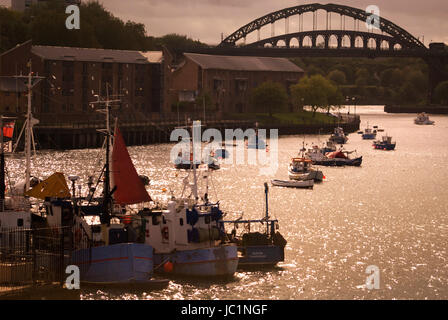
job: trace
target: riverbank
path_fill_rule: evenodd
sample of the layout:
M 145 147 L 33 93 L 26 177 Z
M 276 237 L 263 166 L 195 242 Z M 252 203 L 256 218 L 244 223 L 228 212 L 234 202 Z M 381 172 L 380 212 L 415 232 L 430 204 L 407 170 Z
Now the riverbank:
M 424 106 L 401 105 L 386 105 L 384 108 L 384 112 L 389 113 L 419 113 L 424 112 L 430 114 L 448 114 L 448 106 L 428 106 L 422 105 Z
M 340 126 L 347 132 L 354 132 L 359 130 L 360 120 L 359 116 L 349 116 L 345 115 L 338 118 L 325 115 L 325 121 L 321 121 L 322 114 L 318 114 L 314 117 L 309 118 L 293 117 L 289 114 L 278 114 L 277 118 L 260 116 L 243 119 L 223 120 L 215 119 L 202 122 L 203 130 L 211 128 L 217 129 L 225 137 L 225 129 L 240 129 L 244 131 L 251 128 L 267 129 L 268 137 L 270 129 L 278 129 L 278 135 L 309 134 L 321 134 L 332 133 L 335 127 Z M 34 128 L 38 150 L 51 149 L 58 150 L 92 148 L 98 148 L 103 145 L 104 137 L 98 130 L 104 128 L 104 122 L 98 121 L 94 122 L 63 124 L 40 124 Z M 147 121 L 120 121 L 119 126 L 127 146 L 144 145 L 170 142 L 171 132 L 178 127 L 186 124 L 175 121 Z

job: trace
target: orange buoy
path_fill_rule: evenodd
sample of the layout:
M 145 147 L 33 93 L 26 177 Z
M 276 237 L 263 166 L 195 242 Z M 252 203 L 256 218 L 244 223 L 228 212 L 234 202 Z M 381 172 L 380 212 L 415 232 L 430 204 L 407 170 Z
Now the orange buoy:
M 165 263 L 164 266 L 164 271 L 168 273 L 171 273 L 173 270 L 173 263 L 169 261 Z

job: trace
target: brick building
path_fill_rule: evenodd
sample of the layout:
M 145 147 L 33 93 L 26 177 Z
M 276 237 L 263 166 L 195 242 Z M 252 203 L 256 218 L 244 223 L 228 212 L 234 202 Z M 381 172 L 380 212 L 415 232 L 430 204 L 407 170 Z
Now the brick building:
M 303 70 L 287 59 L 281 58 L 233 56 L 220 56 L 200 54 L 184 53 L 185 58 L 181 63 L 167 71 L 166 98 L 165 106 L 166 110 L 174 111 L 179 102 L 195 104 L 197 96 L 207 95 L 211 101 L 209 107 L 216 112 L 250 112 L 250 91 L 266 81 L 277 82 L 283 84 L 288 92 L 290 85 L 295 84 L 304 74 Z M 201 110 L 201 106 L 196 106 L 197 110 Z
M 38 114 L 41 121 L 45 122 L 47 118 L 51 121 L 83 121 L 101 118 L 101 116 L 90 107 L 90 103 L 97 100 L 96 95 L 105 96 L 108 90 L 110 97 L 120 97 L 121 103 L 116 108 L 121 117 L 127 119 L 139 119 L 146 117 L 150 118 L 153 112 L 159 114 L 163 98 L 161 94 L 156 92 L 162 90 L 159 82 L 160 72 L 154 77 L 150 76 L 157 69 L 161 69 L 163 58 L 148 60 L 148 56 L 156 56 L 158 53 L 145 53 L 137 51 L 97 49 L 63 47 L 35 46 L 29 41 L 0 55 L 0 76 L 26 75 L 29 71 L 27 64 L 31 59 L 34 75 L 46 77 L 33 90 L 33 113 Z
M 8 77 L 0 77 L 0 115 L 15 115 L 26 112 L 27 94 L 27 89 L 23 82 L 16 78 Z

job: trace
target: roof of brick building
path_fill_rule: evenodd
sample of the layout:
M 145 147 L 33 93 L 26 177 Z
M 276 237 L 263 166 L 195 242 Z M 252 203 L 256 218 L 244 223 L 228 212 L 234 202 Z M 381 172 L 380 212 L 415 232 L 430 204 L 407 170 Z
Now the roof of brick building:
M 199 65 L 204 69 L 234 70 L 237 71 L 255 71 L 298 72 L 304 72 L 302 69 L 289 60 L 285 58 L 258 57 L 236 56 L 230 56 L 208 55 L 204 54 L 184 53 L 185 56 Z

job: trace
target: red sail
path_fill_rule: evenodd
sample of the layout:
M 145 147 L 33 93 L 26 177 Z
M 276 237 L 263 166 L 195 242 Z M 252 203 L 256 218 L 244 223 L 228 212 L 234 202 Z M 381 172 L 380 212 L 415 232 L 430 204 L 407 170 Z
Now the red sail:
M 144 185 L 135 168 L 130 157 L 124 142 L 124 140 L 117 126 L 114 135 L 114 142 L 112 156 L 112 163 L 113 183 L 117 188 L 113 195 L 115 202 L 119 204 L 133 204 L 151 201 L 151 198 L 147 192 Z

